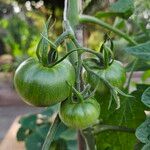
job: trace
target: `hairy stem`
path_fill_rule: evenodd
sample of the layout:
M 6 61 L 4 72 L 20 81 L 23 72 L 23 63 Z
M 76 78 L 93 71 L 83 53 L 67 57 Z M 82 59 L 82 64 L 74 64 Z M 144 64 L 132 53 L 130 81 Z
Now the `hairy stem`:
M 83 131 L 82 132 L 83 137 L 84 136 L 86 144 L 86 150 L 96 150 L 95 138 L 93 132 L 92 134 L 92 129 L 90 128 L 88 128 Z
M 136 45 L 137 44 L 136 41 L 135 41 L 129 37 L 130 36 L 124 33 L 118 29 L 110 25 L 95 17 L 86 15 L 80 15 L 79 20 L 81 23 L 94 23 L 99 25 L 113 32 L 127 40 L 127 41 L 133 45 Z
M 52 142 L 54 138 L 56 132 L 58 128 L 61 121 L 58 114 L 57 115 L 55 119 L 48 132 L 45 140 L 43 145 L 42 150 L 49 150 Z
M 74 32 L 78 31 L 76 29 L 77 24 L 78 26 L 79 20 L 78 21 L 79 12 L 78 14 L 79 10 L 78 5 L 82 0 L 68 0 L 70 1 L 65 0 L 64 19 L 64 21 L 69 21 L 69 23 L 71 26 L 71 27 L 74 31 Z M 74 53 L 74 56 L 76 60 L 72 61 L 72 63 L 74 67 L 76 70 L 77 76 L 76 83 L 76 87 L 79 92 L 81 87 L 80 84 L 80 80 L 81 82 L 79 75 L 80 75 L 81 67 L 81 55 L 77 52 L 78 53 Z M 85 142 L 83 137 L 80 131 L 78 131 L 78 146 L 79 150 L 84 150 L 85 148 Z M 80 47 L 78 43 L 79 42 L 75 40 L 75 36 L 73 39 L 72 37 L 72 43 L 66 43 L 69 44 L 70 48 L 74 47 L 73 46 L 73 42 L 74 44 L 77 48 L 81 48 Z M 72 49 L 68 49 L 69 52 Z
M 108 125 L 98 125 L 96 126 L 95 127 L 93 133 L 96 135 L 102 132 L 109 131 L 115 131 L 122 132 L 133 133 L 134 134 L 135 133 L 135 129 L 131 128 L 128 128 L 124 126 L 120 126 Z
M 136 67 L 138 60 L 139 59 L 135 59 L 132 66 L 129 76 L 127 83 L 127 84 L 126 88 L 128 89 L 129 92 L 129 89 L 131 81 L 135 67 Z
M 86 15 L 80 15 L 79 20 L 81 23 L 94 23 L 99 25 L 115 33 L 120 36 L 126 40 L 131 44 L 133 45 L 137 45 L 137 42 L 135 41 L 131 38 L 130 37 L 130 36 L 124 33 L 120 30 L 110 25 L 99 19 L 98 18 Z M 130 84 L 134 69 L 136 67 L 137 61 L 136 59 L 135 62 L 133 64 L 129 77 L 127 84 L 127 87 L 129 91 L 129 88 Z

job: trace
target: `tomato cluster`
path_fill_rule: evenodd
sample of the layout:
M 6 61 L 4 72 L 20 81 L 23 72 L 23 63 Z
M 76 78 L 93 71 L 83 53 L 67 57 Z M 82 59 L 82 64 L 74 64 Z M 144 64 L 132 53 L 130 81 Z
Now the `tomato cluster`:
M 64 123 L 65 124 L 70 127 L 75 128 L 79 128 L 81 129 L 86 128 L 93 124 L 98 120 L 100 112 L 100 105 L 95 99 L 91 98 L 84 99 L 82 95 L 80 93 L 80 97 L 82 100 L 79 99 L 78 101 L 71 100 L 71 97 L 69 97 L 70 92 L 71 88 L 71 85 L 74 85 L 75 79 L 75 71 L 73 67 L 70 62 L 66 59 L 56 65 L 55 65 L 51 67 L 46 67 L 36 59 L 34 58 L 29 58 L 20 64 L 20 65 L 17 69 L 14 76 L 14 83 L 17 91 L 25 102 L 31 105 L 43 107 L 41 106 L 49 106 L 60 102 L 63 101 L 60 106 L 59 116 Z
M 94 99 L 94 95 L 92 94 L 91 89 L 94 91 L 96 90 L 100 95 L 106 95 L 110 88 L 116 87 L 120 89 L 122 88 L 126 78 L 124 69 L 121 63 L 113 59 L 113 54 L 108 48 L 103 45 L 102 48 L 104 49 L 101 54 L 89 49 L 85 50 L 97 56 L 97 59 L 92 59 L 95 67 L 88 66 L 88 64 L 86 60 L 81 61 L 81 66 L 78 61 L 74 66 L 65 58 L 72 53 L 69 52 L 62 58 L 58 60 L 57 46 L 50 41 L 50 45 L 52 46 L 50 50 L 47 41 L 48 34 L 47 30 L 44 30 L 46 40 L 44 36 L 40 41 L 37 50 L 37 58 L 29 58 L 20 64 L 15 73 L 14 78 L 14 84 L 17 91 L 24 101 L 29 104 L 40 107 L 47 107 L 61 102 L 59 112 L 59 116 L 63 123 L 70 127 L 75 128 L 83 129 L 88 127 L 94 124 L 98 120 L 100 113 L 100 104 Z M 76 82 L 76 86 L 80 82 L 78 78 L 79 77 L 81 81 L 81 73 L 80 66 L 85 68 L 84 79 L 85 83 L 89 84 L 92 88 L 87 90 L 83 84 L 83 89 L 78 88 L 78 90 L 74 87 Z M 78 48 L 81 55 L 84 49 L 84 48 Z M 112 94 L 114 95 L 118 92 L 111 90 L 115 93 Z M 93 62 L 91 60 L 89 64 Z M 108 82 L 110 86 L 106 84 Z M 59 41 L 58 39 L 56 43 Z M 114 96 L 115 98 L 118 96 Z M 73 40 L 75 42 L 77 41 Z

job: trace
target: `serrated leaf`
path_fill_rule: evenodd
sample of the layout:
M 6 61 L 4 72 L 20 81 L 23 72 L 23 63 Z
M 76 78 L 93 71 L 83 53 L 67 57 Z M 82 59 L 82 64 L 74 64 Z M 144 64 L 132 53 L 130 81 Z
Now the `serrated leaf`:
M 134 10 L 134 7 L 133 0 L 119 0 L 116 2 L 111 4 L 111 6 L 109 8 L 110 11 L 114 13 L 118 13 L 118 17 L 119 16 L 126 19 L 132 15 Z
M 97 100 L 100 102 L 101 106 L 101 118 L 105 124 L 114 125 L 118 125 L 125 126 L 129 128 L 137 128 L 141 122 L 142 122 L 145 120 L 145 116 L 144 112 L 145 108 L 144 104 L 140 101 L 142 100 L 140 99 L 143 92 L 147 87 L 147 85 L 138 85 L 137 90 L 131 93 L 131 95 L 135 96 L 135 98 L 121 97 L 120 98 L 121 105 L 120 109 L 116 110 L 115 111 L 115 106 L 113 103 L 112 106 L 109 111 L 107 108 L 109 101 L 108 102 L 109 98 L 108 94 L 106 97 L 99 97 Z M 134 145 L 137 140 L 134 134 L 129 133 L 117 132 L 106 131 L 99 134 L 96 138 L 98 149 L 106 149 L 108 148 L 114 150 L 122 150 L 133 149 Z
M 139 100 L 136 100 L 136 98 L 129 98 L 125 97 L 123 98 L 124 97 L 120 98 L 121 104 L 121 105 L 119 110 L 111 110 L 110 114 L 109 112 L 107 118 L 108 121 L 106 122 L 110 122 L 112 124 L 121 125 L 126 126 L 131 128 L 135 128 L 137 127 L 139 123 L 143 121 L 145 116 L 144 112 L 144 108 L 145 108 Z
M 150 107 L 150 87 L 148 88 L 144 91 L 144 92 L 142 96 L 142 99 L 141 99 L 144 104 L 149 107 Z
M 150 141 L 148 144 L 144 145 L 145 146 L 141 149 L 144 150 L 150 150 Z
M 147 118 L 136 130 L 136 137 L 143 143 L 149 143 L 150 141 L 150 118 Z
M 115 132 L 105 131 L 107 132 L 104 132 L 98 135 L 96 139 L 97 150 L 133 150 L 134 145 L 136 140 L 134 134 L 127 133 Z
M 136 46 L 125 48 L 125 51 L 130 54 L 142 60 L 149 61 L 150 61 L 150 42 L 145 42 L 147 43 L 143 43 Z

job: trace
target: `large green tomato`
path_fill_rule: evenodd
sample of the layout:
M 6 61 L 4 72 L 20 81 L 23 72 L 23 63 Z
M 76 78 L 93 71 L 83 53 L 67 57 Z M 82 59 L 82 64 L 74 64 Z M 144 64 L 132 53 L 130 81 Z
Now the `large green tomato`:
M 85 100 L 82 102 L 73 102 L 70 100 L 63 101 L 60 106 L 59 116 L 63 123 L 72 128 L 83 129 L 88 127 L 95 123 L 98 119 L 100 114 L 100 106 L 98 102 L 94 99 L 92 98 L 88 98 L 90 99 Z
M 73 85 L 75 81 L 75 72 L 73 67 L 69 61 L 65 59 L 66 60 L 64 60 L 58 64 L 52 67 L 44 67 L 39 61 L 34 58 L 30 58 L 21 63 L 20 65 L 17 69 L 14 76 L 14 81 L 15 87 L 17 91 L 26 103 L 36 106 L 47 106 L 52 105 L 64 100 L 68 97 L 70 89 L 70 88 L 67 83 L 68 82 Z
M 114 60 L 114 61 L 108 68 L 104 69 L 93 69 L 91 68 L 93 72 L 99 76 L 104 78 L 106 80 L 112 85 L 121 89 L 122 89 L 124 84 L 126 80 L 126 73 L 124 68 L 122 64 L 121 63 L 121 62 Z M 84 77 L 85 81 L 91 85 L 93 89 L 94 88 L 97 86 L 97 93 L 101 94 L 105 94 L 108 93 L 109 89 L 105 83 L 101 79 L 94 75 L 89 74 L 86 72 L 85 71 Z

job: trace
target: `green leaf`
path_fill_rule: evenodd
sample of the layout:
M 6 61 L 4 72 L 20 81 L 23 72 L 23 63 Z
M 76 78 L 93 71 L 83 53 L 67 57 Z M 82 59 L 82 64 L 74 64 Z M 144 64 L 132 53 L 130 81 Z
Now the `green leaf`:
M 141 97 L 144 91 L 149 85 L 142 84 L 138 84 L 136 88 L 138 89 L 134 91 L 130 95 L 135 97 L 125 97 L 121 96 L 120 99 L 120 109 L 116 110 L 115 108 L 115 104 L 113 103 L 109 111 L 107 108 L 108 108 L 109 100 L 109 93 L 108 95 L 104 97 L 97 95 L 96 99 L 100 102 L 101 108 L 101 116 L 100 116 L 104 121 L 105 122 L 114 125 L 123 125 L 128 127 L 135 128 L 145 119 L 145 116 L 144 111 L 146 107 L 144 105 L 141 101 Z
M 75 129 L 71 129 L 69 128 L 63 132 L 60 136 L 60 138 L 61 138 L 68 141 L 69 140 L 76 140 L 77 138 L 77 133 Z
M 41 150 L 42 148 L 43 142 L 44 144 L 44 139 L 36 133 L 32 133 L 29 137 L 28 135 L 28 138 L 25 139 L 25 145 L 27 150 Z
M 48 107 L 41 112 L 40 114 L 45 115 L 51 117 L 49 116 L 53 115 L 53 113 L 55 113 L 59 106 L 57 103 L 56 105 Z
M 109 97 L 108 95 L 104 97 L 99 97 L 96 99 L 100 102 L 101 108 L 101 114 L 100 116 L 104 123 L 104 124 L 113 125 L 118 125 L 125 126 L 129 128 L 137 128 L 141 122 L 142 122 L 145 120 L 145 116 L 144 112 L 145 108 L 144 104 L 141 101 L 141 96 L 143 92 L 147 87 L 147 85 L 137 85 L 137 90 L 131 93 L 135 98 L 124 97 L 120 97 L 120 101 L 121 103 L 120 109 L 116 110 L 115 108 L 115 104 L 112 104 L 110 110 L 107 109 L 109 101 Z M 134 145 L 137 140 L 134 134 L 128 133 L 119 132 L 105 131 L 107 132 L 103 132 L 96 136 L 96 142 L 98 146 L 98 149 L 106 149 L 108 148 L 114 150 L 122 150 L 133 149 Z
M 143 43 L 136 46 L 125 48 L 125 51 L 130 54 L 142 60 L 149 61 L 150 61 L 150 42 L 145 42 L 147 43 Z
M 66 141 L 62 139 L 60 139 L 56 141 L 53 141 L 49 150 L 68 150 L 67 147 Z M 52 147 L 53 147 L 53 148 L 52 149 Z
M 17 133 L 16 137 L 18 141 L 22 141 L 25 140 L 26 137 L 30 134 L 30 130 L 22 127 L 20 127 Z
M 35 130 L 37 117 L 34 113 L 34 115 L 27 115 L 23 117 L 19 120 L 19 122 L 22 126 L 23 127 L 27 129 Z
M 150 107 L 150 87 L 148 88 L 144 91 L 144 92 L 142 96 L 142 101 L 146 106 Z
M 35 132 L 41 137 L 42 137 L 44 140 L 46 136 L 50 127 L 50 124 L 48 123 L 46 123 L 42 125 L 38 127 L 37 127 Z
M 150 150 L 150 141 L 148 144 L 144 145 L 145 146 L 141 149 L 144 150 Z
M 112 4 L 111 5 L 109 8 L 110 11 L 114 13 L 118 13 L 118 17 L 119 16 L 126 19 L 132 15 L 134 10 L 134 7 L 133 0 L 118 0 L 118 1 Z
M 61 136 L 63 133 L 64 132 L 69 128 L 61 122 L 55 134 L 54 140 L 58 140 Z
M 147 118 L 136 130 L 136 137 L 143 143 L 149 143 L 150 141 L 150 118 Z
M 150 66 L 150 61 L 143 61 L 142 59 L 138 59 L 137 62 L 136 66 L 133 71 L 144 71 L 149 70 Z M 126 66 L 126 70 L 127 72 L 131 71 L 134 61 L 130 63 Z

